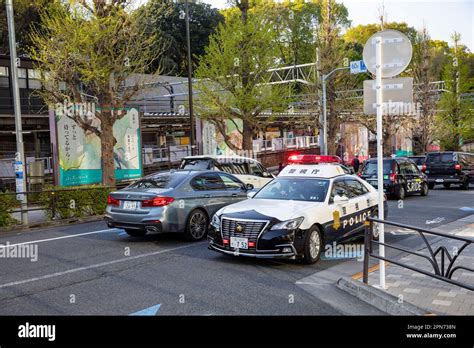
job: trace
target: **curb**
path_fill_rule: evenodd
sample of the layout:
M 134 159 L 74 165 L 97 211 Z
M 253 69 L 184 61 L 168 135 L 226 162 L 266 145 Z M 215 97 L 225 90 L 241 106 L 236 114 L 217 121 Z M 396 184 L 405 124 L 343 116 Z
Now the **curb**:
M 401 303 L 398 302 L 398 298 L 386 292 L 374 287 L 368 285 L 360 281 L 354 280 L 352 278 L 342 277 L 337 282 L 337 287 L 355 297 L 365 302 L 390 315 L 407 315 L 411 316 L 415 315 L 419 316 L 428 315 L 432 315 L 432 313 L 405 301 Z
M 103 220 L 103 215 L 98 215 L 96 216 L 77 218 L 64 219 L 58 220 L 33 223 L 26 226 L 19 225 L 15 226 L 10 226 L 6 228 L 0 228 L 0 234 L 6 233 L 15 232 L 31 231 L 37 228 L 46 227 L 52 227 L 68 225 L 78 224 L 99 221 Z

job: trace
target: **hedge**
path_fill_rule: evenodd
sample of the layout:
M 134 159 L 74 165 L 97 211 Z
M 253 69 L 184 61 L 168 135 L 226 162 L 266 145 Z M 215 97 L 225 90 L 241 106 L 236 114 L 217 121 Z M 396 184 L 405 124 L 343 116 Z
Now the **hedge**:
M 11 214 L 14 208 L 18 206 L 18 203 L 14 194 L 0 193 L 0 227 L 8 226 L 12 224 L 16 224 L 17 220 L 12 217 Z
M 65 189 L 53 187 L 43 189 L 51 192 L 42 192 L 39 196 L 39 202 L 43 209 L 46 215 L 50 219 L 61 219 L 76 218 L 95 215 L 101 215 L 105 213 L 108 195 L 111 191 L 110 188 L 102 186 L 82 186 L 78 187 L 73 187 Z

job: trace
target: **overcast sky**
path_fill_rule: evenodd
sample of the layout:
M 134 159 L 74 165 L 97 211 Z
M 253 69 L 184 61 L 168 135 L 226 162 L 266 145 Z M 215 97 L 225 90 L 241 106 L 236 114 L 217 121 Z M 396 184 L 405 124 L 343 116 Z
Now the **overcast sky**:
M 432 38 L 446 41 L 451 44 L 450 36 L 455 31 L 461 33 L 461 42 L 469 47 L 471 51 L 474 51 L 474 0 L 338 0 L 343 2 L 348 9 L 350 18 L 353 26 L 360 24 L 375 23 L 379 21 L 379 11 L 384 3 L 386 17 L 388 21 L 405 22 L 419 30 L 425 25 Z M 215 7 L 222 8 L 226 6 L 228 0 L 203 0 Z

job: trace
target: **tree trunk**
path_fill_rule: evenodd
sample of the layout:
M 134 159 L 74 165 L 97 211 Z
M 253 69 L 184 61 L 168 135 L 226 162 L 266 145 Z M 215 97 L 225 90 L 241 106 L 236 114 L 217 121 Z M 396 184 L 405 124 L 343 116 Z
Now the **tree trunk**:
M 113 134 L 113 126 L 110 121 L 110 117 L 105 116 L 102 120 L 101 125 L 101 137 L 100 135 L 101 142 L 102 164 L 102 184 L 106 186 L 115 186 L 115 166 L 113 154 L 114 147 L 116 143 L 116 140 Z
M 254 132 L 253 131 L 253 127 L 251 123 L 247 121 L 243 120 L 243 130 L 242 134 L 243 138 L 242 145 L 242 150 L 252 151 L 253 149 L 253 136 Z

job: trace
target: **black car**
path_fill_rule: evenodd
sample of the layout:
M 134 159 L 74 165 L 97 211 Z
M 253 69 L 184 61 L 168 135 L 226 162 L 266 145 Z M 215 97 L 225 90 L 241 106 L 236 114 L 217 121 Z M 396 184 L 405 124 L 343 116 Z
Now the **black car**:
M 474 181 L 474 154 L 470 153 L 458 152 L 449 151 L 451 152 L 431 152 L 427 154 L 425 163 L 422 169 L 428 178 L 429 187 L 433 189 L 435 185 L 442 184 L 445 188 L 449 188 L 453 184 L 459 185 L 462 189 L 467 190 L 469 187 L 469 183 Z
M 403 199 L 408 194 L 418 193 L 425 197 L 428 194 L 429 188 L 426 176 L 421 172 L 413 161 L 407 158 L 401 157 L 397 158 L 387 158 L 383 160 L 383 173 L 384 193 L 398 199 Z M 360 177 L 367 181 L 373 186 L 377 188 L 377 159 L 370 159 L 365 161 L 362 169 L 360 173 Z
M 423 166 L 424 162 L 425 164 L 426 156 L 424 155 L 420 155 L 416 156 L 408 156 L 408 158 L 414 162 L 417 166 L 419 170 L 422 170 Z

